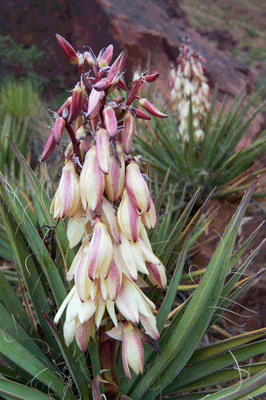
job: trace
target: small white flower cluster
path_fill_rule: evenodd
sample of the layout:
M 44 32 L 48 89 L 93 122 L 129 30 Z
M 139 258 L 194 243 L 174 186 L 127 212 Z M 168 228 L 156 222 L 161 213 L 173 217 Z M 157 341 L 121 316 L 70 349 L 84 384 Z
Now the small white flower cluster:
M 204 127 L 210 105 L 208 101 L 209 86 L 207 84 L 202 65 L 205 61 L 203 57 L 186 45 L 183 45 L 180 50 L 180 54 L 177 60 L 178 66 L 171 69 L 169 76 L 169 85 L 171 89 L 170 96 L 173 103 L 173 108 L 180 122 L 179 128 L 179 132 L 186 141 L 189 139 L 188 134 L 188 125 L 190 105 L 190 101 L 192 102 L 194 137 L 197 142 L 202 140 L 204 137 Z

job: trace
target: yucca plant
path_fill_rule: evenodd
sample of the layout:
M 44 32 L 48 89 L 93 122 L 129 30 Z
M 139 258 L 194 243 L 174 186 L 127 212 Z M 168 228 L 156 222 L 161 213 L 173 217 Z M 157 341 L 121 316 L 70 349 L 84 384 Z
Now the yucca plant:
M 104 96 L 96 94 L 122 84 L 119 77 L 124 68 L 124 51 L 110 67 L 106 68 L 111 61 L 112 47 L 108 46 L 97 58 L 90 51 L 86 58 L 92 63 L 95 79 L 88 82 L 95 87 L 89 93 L 79 86 L 73 91 L 68 114 L 65 110 L 66 104 L 59 112 L 48 143 L 42 155 L 43 159 L 50 155 L 55 141 L 59 139 L 62 125 L 67 129 L 72 141 L 65 154 L 66 160 L 60 183 L 52 205 L 48 194 L 14 144 L 9 140 L 32 189 L 32 207 L 28 207 L 26 199 L 1 176 L 0 181 L 0 211 L 16 260 L 23 299 L 21 303 L 5 276 L 0 272 L 0 353 L 3 360 L 0 369 L 0 395 L 5 399 L 125 399 L 188 398 L 246 398 L 266 391 L 266 369 L 264 363 L 255 363 L 245 368 L 240 380 L 232 365 L 264 352 L 266 328 L 228 339 L 209 346 L 203 346 L 201 340 L 217 320 L 223 311 L 260 273 L 242 278 L 245 269 L 259 250 L 261 245 L 235 270 L 244 252 L 258 231 L 259 227 L 240 248 L 234 252 L 234 244 L 237 231 L 255 187 L 255 182 L 247 192 L 225 232 L 199 283 L 185 288 L 180 285 L 199 274 L 182 275 L 189 246 L 197 235 L 197 223 L 203 210 L 199 211 L 189 223 L 188 219 L 199 193 L 193 196 L 175 225 L 175 229 L 164 244 L 159 235 L 152 248 L 143 227 L 139 231 L 136 225 L 140 218 L 133 210 L 139 207 L 144 223 L 151 226 L 157 215 L 147 210 L 151 197 L 137 169 L 135 175 L 142 192 L 130 184 L 136 161 L 128 154 L 125 165 L 124 152 L 129 151 L 132 119 L 121 117 L 123 130 L 114 131 L 114 114 L 109 103 L 102 118 Z M 126 184 L 121 185 L 124 192 L 122 200 L 116 193 L 117 184 L 109 170 L 110 178 L 101 194 L 97 191 L 101 184 L 101 170 L 112 166 L 107 160 L 109 151 L 118 164 L 119 178 L 124 172 Z M 69 60 L 79 65 L 83 74 L 83 60 L 60 35 L 57 40 Z M 73 136 L 71 118 L 77 120 L 80 113 L 87 136 Z M 135 87 L 129 96 L 130 101 L 135 97 L 142 76 L 135 79 Z M 136 117 L 128 99 L 125 106 L 118 105 L 128 113 Z M 177 296 L 179 289 L 188 290 L 188 296 L 182 300 Z M 77 213 L 79 200 L 84 208 L 78 222 Z M 134 277 L 133 259 L 141 273 Z M 101 141 L 105 129 L 110 137 L 109 141 Z M 81 200 L 78 195 L 76 180 L 80 180 Z M 84 163 L 78 152 L 81 148 L 86 154 Z M 82 113 L 81 103 L 89 98 L 88 104 Z M 80 138 L 87 141 L 87 147 L 80 148 Z M 66 282 L 75 274 L 75 285 Z M 86 132 L 86 123 L 95 128 L 90 132 Z M 52 321 L 58 308 L 55 320 L 60 323 L 55 327 Z M 166 283 L 165 269 L 158 257 L 164 262 L 168 279 Z M 66 318 L 62 312 L 68 302 Z M 93 155 L 95 145 L 100 157 Z M 112 310 L 108 301 L 116 301 Z M 152 112 L 159 112 L 146 102 Z M 110 143 L 118 153 L 111 153 Z M 109 238 L 114 248 L 109 252 Z M 227 386 L 225 390 L 220 390 L 221 383 Z M 83 235 L 83 243 L 75 249 Z M 102 312 L 103 302 L 108 311 Z M 78 130 L 81 126 L 76 124 L 73 130 Z M 64 218 L 68 215 L 67 229 Z M 96 124 L 93 119 L 100 114 Z M 111 258 L 107 267 L 110 252 Z
M 224 197 L 227 191 L 229 196 L 243 190 L 243 180 L 236 184 L 239 179 L 243 179 L 242 175 L 265 150 L 265 131 L 249 146 L 236 152 L 236 147 L 243 137 L 254 118 L 265 107 L 265 101 L 251 113 L 251 108 L 257 98 L 257 93 L 249 97 L 244 86 L 226 111 L 226 96 L 217 116 L 213 117 L 218 93 L 219 85 L 217 85 L 213 95 L 211 105 L 207 103 L 208 86 L 204 77 L 199 55 L 185 46 L 187 53 L 181 54 L 177 71 L 171 78 L 173 88 L 171 92 L 172 99 L 164 110 L 170 118 L 163 120 L 154 120 L 138 124 L 140 134 L 134 136 L 134 146 L 136 153 L 141 151 L 152 164 L 153 173 L 160 184 L 170 166 L 169 182 L 175 184 L 176 197 L 178 200 L 186 187 L 186 197 L 189 198 L 201 185 L 201 202 L 205 199 L 213 188 L 217 188 L 215 197 Z M 245 184 L 245 189 L 251 184 L 252 176 Z M 265 174 L 265 169 L 259 172 Z M 265 190 L 260 193 L 264 196 Z M 180 120 L 178 124 L 176 116 Z

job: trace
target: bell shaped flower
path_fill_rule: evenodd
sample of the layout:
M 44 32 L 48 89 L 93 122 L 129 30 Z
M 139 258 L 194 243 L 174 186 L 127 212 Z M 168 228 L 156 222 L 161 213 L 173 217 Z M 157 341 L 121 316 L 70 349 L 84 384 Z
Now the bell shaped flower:
M 128 165 L 126 169 L 126 173 L 125 184 L 127 192 L 129 196 L 130 200 L 139 213 L 148 212 L 151 206 L 151 198 L 150 194 L 149 189 L 140 171 L 139 167 L 136 163 L 132 161 Z
M 74 166 L 71 160 L 68 160 L 65 165 L 63 169 L 61 179 L 57 190 L 51 205 L 50 212 L 53 215 L 54 219 L 60 218 L 71 217 L 76 213 L 79 208 L 81 204 L 80 197 L 79 183 L 77 174 Z

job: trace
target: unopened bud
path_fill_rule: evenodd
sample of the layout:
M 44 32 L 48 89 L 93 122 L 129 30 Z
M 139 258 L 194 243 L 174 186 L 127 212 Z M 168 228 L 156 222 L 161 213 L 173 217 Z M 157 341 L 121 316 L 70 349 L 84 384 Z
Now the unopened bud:
M 151 206 L 151 198 L 150 194 L 149 189 L 141 173 L 138 165 L 134 162 L 130 162 L 126 169 L 126 175 L 125 184 L 127 192 L 132 203 L 139 213 L 148 212 Z
M 156 108 L 154 104 L 153 104 L 148 100 L 146 98 L 142 98 L 138 100 L 140 105 L 147 111 L 151 114 L 157 117 L 162 118 L 167 118 L 169 117 L 165 114 L 161 112 Z
M 117 131 L 117 121 L 114 109 L 110 106 L 106 106 L 103 111 L 103 114 L 104 124 L 107 131 L 110 136 L 110 137 L 114 137 L 116 135 Z
M 134 111 L 136 118 L 150 120 L 151 118 L 150 116 L 141 110 L 134 108 L 131 109 Z
M 124 150 L 127 155 L 131 152 L 130 151 L 133 139 L 135 128 L 135 121 L 131 111 L 128 111 L 125 116 L 124 121 L 124 127 L 122 135 L 122 145 Z
M 71 63 L 77 65 L 79 65 L 79 58 L 77 54 L 73 48 L 61 35 L 57 34 L 56 33 L 56 37 L 57 41 L 61 48 L 63 52 Z
M 113 55 L 113 45 L 109 45 L 101 55 L 98 61 L 98 65 L 100 69 L 101 68 L 105 66 L 108 66 L 112 59 Z
M 69 97 L 68 98 L 59 109 L 57 112 L 57 115 L 61 116 L 63 112 L 65 109 L 69 110 L 72 98 L 71 96 Z
M 120 228 L 128 240 L 135 243 L 139 241 L 140 222 L 140 218 L 138 214 L 136 209 L 130 200 L 126 190 L 124 190 L 122 200 L 119 206 L 117 214 L 118 221 Z
M 54 137 L 56 144 L 60 145 L 59 144 L 61 139 L 62 133 L 65 127 L 65 120 L 61 117 L 57 117 L 59 118 L 56 118 L 53 129 Z
M 151 83 L 157 80 L 159 76 L 159 73 L 155 73 L 153 74 L 147 75 L 142 78 L 148 83 Z
M 110 147 L 109 136 L 106 130 L 101 128 L 97 132 L 96 143 L 96 147 L 97 157 L 98 163 L 101 169 L 104 174 L 108 174 L 109 171 L 111 158 L 110 153 Z
M 121 78 L 120 78 L 116 84 L 116 88 L 117 87 L 125 91 L 129 90 L 128 89 L 126 85 Z
M 97 82 L 94 86 L 94 89 L 98 91 L 103 91 L 107 89 L 110 85 L 110 81 L 106 78 L 102 78 L 101 80 Z
M 41 156 L 40 159 L 41 162 L 45 161 L 52 153 L 54 150 L 56 146 L 56 142 L 54 138 L 54 135 L 53 128 L 48 139 L 46 143 L 45 147 Z
M 90 94 L 89 99 L 88 107 L 87 116 L 89 119 L 96 117 L 100 109 L 102 100 L 103 99 L 105 95 L 104 91 L 97 91 L 93 88 Z
M 115 83 L 113 79 L 117 79 L 118 80 L 121 74 L 124 70 L 125 68 L 126 52 L 123 50 L 118 57 L 114 62 L 111 67 L 107 75 L 107 78 L 111 84 Z
M 68 121 L 70 125 L 79 115 L 83 107 L 86 97 L 86 95 L 82 89 L 80 83 L 78 83 L 75 87 L 72 93 L 72 97 L 69 114 Z
M 116 148 L 117 158 L 113 155 L 111 158 L 110 166 L 108 175 L 104 175 L 105 183 L 105 189 L 107 196 L 109 200 L 115 203 L 121 195 L 124 188 L 125 178 L 125 162 L 123 149 L 119 143 L 116 143 Z

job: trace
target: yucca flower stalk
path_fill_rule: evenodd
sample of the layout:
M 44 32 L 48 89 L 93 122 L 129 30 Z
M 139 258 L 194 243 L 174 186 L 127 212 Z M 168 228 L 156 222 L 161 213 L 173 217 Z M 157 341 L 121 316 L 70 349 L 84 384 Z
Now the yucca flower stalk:
M 206 123 L 210 105 L 208 100 L 209 88 L 206 77 L 204 75 L 203 65 L 206 61 L 199 53 L 192 49 L 186 44 L 185 44 L 180 47 L 180 53 L 177 59 L 177 67 L 173 66 L 169 74 L 169 85 L 171 89 L 170 96 L 172 102 L 171 106 L 176 115 L 179 120 L 179 133 L 185 141 L 189 141 L 188 125 L 190 110 L 190 103 L 192 103 L 194 135 L 196 143 L 204 139 L 204 127 Z
M 122 341 L 122 359 L 126 376 L 130 379 L 130 366 L 136 373 L 143 372 L 144 358 L 143 342 L 148 342 L 158 349 L 155 342 L 160 336 L 156 326 L 156 321 L 154 313 L 155 305 L 140 289 L 145 283 L 139 273 L 150 276 L 150 283 L 162 287 L 166 284 L 165 268 L 153 252 L 145 229 L 156 226 L 156 211 L 147 184 L 141 171 L 140 157 L 131 157 L 130 151 L 135 128 L 135 118 L 151 119 L 148 114 L 131 106 L 135 98 L 147 112 L 160 118 L 168 117 L 148 101 L 137 96 L 138 90 L 143 83 L 150 83 L 158 78 L 158 74 L 148 75 L 143 74 L 134 76 L 133 88 L 127 100 L 121 96 L 112 99 L 108 96 L 116 89 L 127 89 L 122 79 L 125 67 L 126 55 L 123 50 L 110 67 L 114 47 L 110 45 L 96 57 L 91 49 L 83 54 L 77 54 L 66 40 L 57 34 L 57 41 L 70 62 L 80 66 L 81 76 L 72 93 L 55 115 L 55 122 L 40 161 L 46 160 L 60 142 L 64 130 L 68 132 L 71 142 L 65 151 L 65 161 L 60 182 L 52 203 L 50 211 L 55 219 L 69 217 L 67 232 L 70 248 L 82 243 L 67 273 L 67 281 L 74 279 L 74 285 L 60 307 L 54 319 L 57 324 L 65 309 L 64 337 L 68 346 L 75 339 L 80 349 L 85 352 L 90 338 L 100 326 L 106 326 L 105 330 L 109 337 Z M 87 65 L 92 69 L 93 76 L 84 70 Z M 137 328 L 140 322 L 143 330 Z

